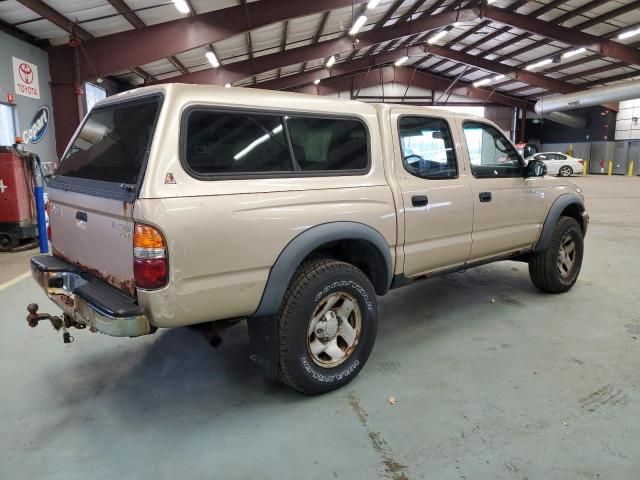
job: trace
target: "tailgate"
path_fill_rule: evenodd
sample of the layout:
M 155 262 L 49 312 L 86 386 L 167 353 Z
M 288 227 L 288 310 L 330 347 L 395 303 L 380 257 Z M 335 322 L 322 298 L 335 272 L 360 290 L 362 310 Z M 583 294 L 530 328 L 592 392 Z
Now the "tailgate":
M 122 201 L 55 189 L 49 189 L 51 240 L 53 254 L 62 258 L 95 275 L 113 286 L 132 295 L 136 292 L 133 271 L 133 233 L 132 204 Z
M 87 116 L 68 147 L 49 185 L 51 240 L 54 254 L 83 269 L 90 272 L 110 284 L 132 295 L 135 291 L 133 264 L 133 206 L 143 178 L 156 123 L 163 98 L 156 93 L 132 99 L 108 101 L 94 108 Z

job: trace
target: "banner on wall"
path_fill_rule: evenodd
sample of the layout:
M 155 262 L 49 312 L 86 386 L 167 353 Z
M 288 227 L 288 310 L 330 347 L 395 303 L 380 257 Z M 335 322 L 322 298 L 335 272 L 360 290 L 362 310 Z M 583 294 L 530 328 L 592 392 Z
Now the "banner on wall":
M 23 133 L 24 142 L 33 144 L 38 143 L 43 139 L 47 131 L 50 119 L 50 112 L 48 106 L 44 105 L 38 109 L 38 110 L 34 116 L 28 128 Z
M 32 98 L 39 99 L 40 97 L 38 67 L 34 64 L 12 56 L 13 64 L 13 74 L 16 94 Z

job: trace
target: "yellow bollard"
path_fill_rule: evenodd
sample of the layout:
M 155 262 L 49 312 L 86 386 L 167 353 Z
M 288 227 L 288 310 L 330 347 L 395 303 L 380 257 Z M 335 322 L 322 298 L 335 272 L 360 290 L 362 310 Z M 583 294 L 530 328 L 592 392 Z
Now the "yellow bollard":
M 586 160 L 583 160 L 583 173 L 582 171 L 583 176 L 586 176 L 588 172 L 588 160 L 584 159 Z
M 634 161 L 633 163 L 632 159 L 629 163 L 628 174 L 628 176 L 633 176 Z
M 608 175 L 611 176 L 612 174 L 613 162 L 611 161 L 609 161 L 608 168 Z

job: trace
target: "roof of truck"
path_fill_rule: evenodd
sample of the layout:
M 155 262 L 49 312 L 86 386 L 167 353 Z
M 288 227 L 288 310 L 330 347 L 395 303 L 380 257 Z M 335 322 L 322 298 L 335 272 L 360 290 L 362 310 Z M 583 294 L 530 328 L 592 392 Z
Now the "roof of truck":
M 160 92 L 167 95 L 180 95 L 194 103 L 212 101 L 219 103 L 242 104 L 251 104 L 257 107 L 270 107 L 274 104 L 283 109 L 293 108 L 299 110 L 312 106 L 319 110 L 331 111 L 337 113 L 371 113 L 396 107 L 413 109 L 431 113 L 439 116 L 473 118 L 482 119 L 471 115 L 458 114 L 444 110 L 421 106 L 364 102 L 343 98 L 282 91 L 237 87 L 226 88 L 222 86 L 173 83 L 166 83 L 155 85 L 147 86 L 116 94 L 98 102 L 95 106 L 99 106 L 131 98 L 138 97 Z M 344 105 L 353 106 L 347 111 Z

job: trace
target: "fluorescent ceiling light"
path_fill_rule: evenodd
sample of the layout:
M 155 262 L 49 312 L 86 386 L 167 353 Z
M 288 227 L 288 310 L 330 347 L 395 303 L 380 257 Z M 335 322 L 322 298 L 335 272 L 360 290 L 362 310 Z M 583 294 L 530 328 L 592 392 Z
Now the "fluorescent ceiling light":
M 312 82 L 316 85 L 318 85 L 320 83 L 320 79 L 316 79 Z
M 504 79 L 505 77 L 506 76 L 501 74 L 496 76 L 493 79 L 494 81 L 498 81 Z
M 494 2 L 497 0 L 487 0 L 487 3 L 490 4 L 496 3 Z
M 234 160 L 238 160 L 243 157 L 251 151 L 257 146 L 263 143 L 268 140 L 274 135 L 282 131 L 283 128 L 281 124 L 272 130 L 271 133 L 262 136 L 252 142 L 246 147 L 234 156 Z
M 335 63 L 336 61 L 336 57 L 333 55 L 327 60 L 326 65 L 327 68 L 331 68 Z
M 176 8 L 179 12 L 183 14 L 187 14 L 191 13 L 190 9 L 188 5 L 185 0 L 173 0 L 173 2 Z
M 580 48 L 566 52 L 563 55 L 562 53 L 562 58 L 570 58 L 576 55 L 586 52 L 586 48 Z
M 485 85 L 491 82 L 491 79 L 489 78 L 484 78 L 486 79 L 479 80 L 473 83 L 473 86 L 476 87 L 480 86 Z
M 399 66 L 403 64 L 408 60 L 408 56 L 403 56 L 394 63 L 395 66 Z
M 379 4 L 380 0 L 369 0 L 369 1 L 367 4 L 367 9 L 371 9 L 375 8 Z
M 640 28 L 635 28 L 637 29 L 627 31 L 620 34 L 616 37 L 620 40 L 622 40 L 633 37 L 634 36 L 640 34 Z
M 352 26 L 349 32 L 349 35 L 355 35 L 362 27 L 366 22 L 367 21 L 367 17 L 363 15 L 360 15 L 356 20 Z
M 533 64 L 531 64 L 525 67 L 526 70 L 531 70 L 540 67 L 550 64 L 553 60 L 549 58 L 545 59 Z
M 210 63 L 214 68 L 216 68 L 220 66 L 219 62 L 214 52 L 210 50 L 207 50 L 205 54 L 206 57 Z
M 427 41 L 428 44 L 432 44 L 436 42 L 440 39 L 447 35 L 448 31 L 445 29 L 446 30 L 441 30 L 430 37 Z
M 230 88 L 231 86 L 231 84 L 229 83 L 225 83 L 224 87 L 226 88 Z

